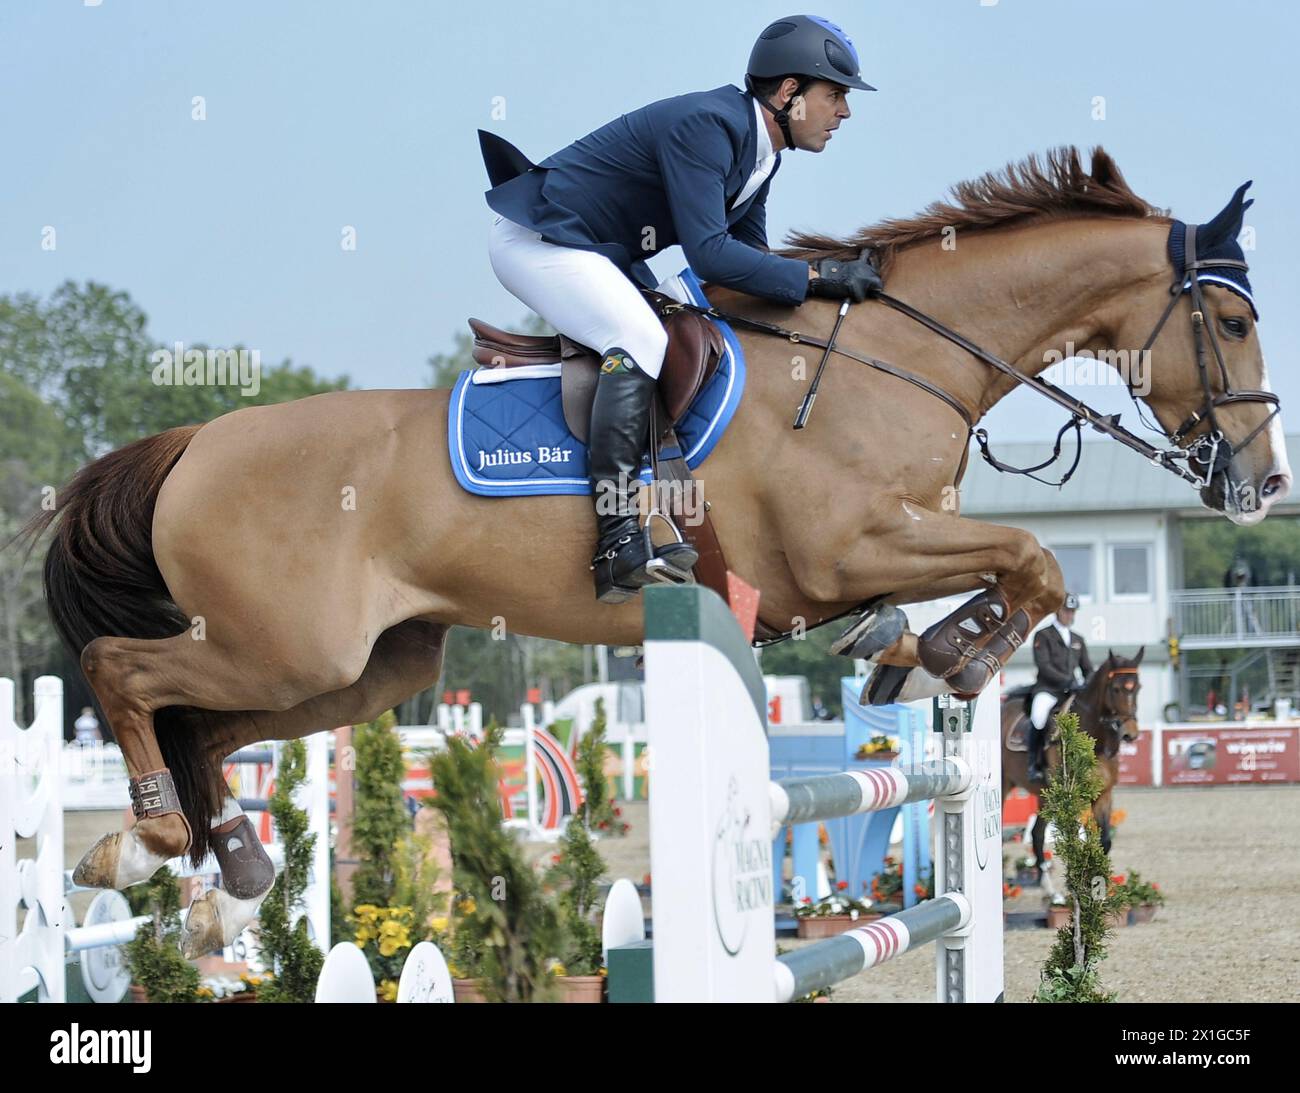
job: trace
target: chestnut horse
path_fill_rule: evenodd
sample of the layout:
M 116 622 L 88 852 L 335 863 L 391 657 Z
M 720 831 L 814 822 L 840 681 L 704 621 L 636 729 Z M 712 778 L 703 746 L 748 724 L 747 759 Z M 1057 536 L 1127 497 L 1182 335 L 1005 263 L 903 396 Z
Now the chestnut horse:
M 638 643 L 642 638 L 642 606 L 596 603 L 588 569 L 596 533 L 586 496 L 489 498 L 464 492 L 448 463 L 448 390 L 357 390 L 242 410 L 139 440 L 84 467 L 29 530 L 55 529 L 44 569 L 51 618 L 80 663 L 125 754 L 137 824 L 100 840 L 75 871 L 79 884 L 118 888 L 147 879 L 170 856 L 217 851 L 225 883 L 190 908 L 185 950 L 196 953 L 229 940 L 252 916 L 268 882 L 242 852 L 241 820 L 221 777 L 221 758 L 249 742 L 296 737 L 370 719 L 437 681 L 449 626 L 492 627 L 574 643 Z M 874 599 L 903 603 L 978 593 L 936 630 L 902 634 L 881 652 L 880 663 L 905 670 L 909 693 L 979 692 L 1036 622 L 1060 606 L 1064 591 L 1058 563 L 1027 531 L 960 517 L 958 495 L 972 425 L 1019 382 L 879 300 L 848 308 L 837 344 L 908 368 L 932 389 L 843 356 L 832 357 L 808 428 L 790 428 L 810 370 L 808 345 L 738 329 L 748 362 L 745 395 L 727 432 L 696 475 L 731 570 L 761 591 L 760 622 L 782 633 L 832 619 Z M 1187 315 L 1197 305 L 1222 349 L 1224 374 L 1206 427 L 1226 439 L 1200 490 L 1203 503 L 1242 524 L 1258 521 L 1291 484 L 1279 420 L 1261 394 L 1268 382 L 1250 304 L 1231 289 L 1207 283 L 1201 303 L 1171 299 L 1170 219 L 1134 194 L 1100 148 L 1086 167 L 1074 148 L 969 182 L 915 219 L 886 222 L 843 241 L 802 240 L 794 255 L 875 248 L 888 291 L 1034 376 L 1066 348 L 1138 347 L 1177 304 L 1155 343 L 1147 407 L 1176 445 L 1196 443 L 1210 392 Z M 836 301 L 812 300 L 795 309 L 713 286 L 707 296 L 722 311 L 826 336 L 840 311 Z M 1240 230 L 1238 202 L 1202 228 L 1202 242 Z M 1254 402 L 1230 390 L 1256 387 Z
M 1138 740 L 1137 701 L 1140 688 L 1138 669 L 1145 651 L 1143 647 L 1134 658 L 1126 659 L 1111 652 L 1079 690 L 1054 710 L 1047 725 L 1043 753 L 1044 778 L 1033 781 L 1028 776 L 1028 753 L 1025 749 L 1029 720 L 1019 696 L 1010 696 L 1003 702 L 1001 714 L 1002 750 L 1002 792 L 1004 801 L 1013 786 L 1039 794 L 1060 764 L 1060 740 L 1055 717 L 1060 713 L 1077 713 L 1081 730 L 1093 738 L 1099 772 L 1104 784 L 1091 809 L 1105 850 L 1109 853 L 1111 842 L 1112 791 L 1118 780 L 1120 744 Z M 1041 872 L 1046 824 L 1041 819 L 1035 821 L 1032 839 L 1036 862 Z

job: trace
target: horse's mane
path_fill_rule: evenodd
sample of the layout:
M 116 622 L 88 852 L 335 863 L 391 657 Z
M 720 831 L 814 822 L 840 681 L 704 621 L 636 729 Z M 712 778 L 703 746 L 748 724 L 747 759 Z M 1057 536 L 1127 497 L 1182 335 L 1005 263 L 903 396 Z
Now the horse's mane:
M 1022 161 L 953 186 L 950 201 L 936 201 L 914 217 L 890 219 L 863 228 L 848 238 L 835 238 L 814 233 L 792 232 L 786 237 L 786 247 L 776 253 L 807 261 L 829 258 L 852 259 L 864 248 L 872 248 L 881 274 L 887 273 L 899 249 L 939 237 L 945 229 L 976 230 L 1043 220 L 1091 216 L 1140 218 L 1169 215 L 1133 193 L 1111 156 L 1100 147 L 1093 148 L 1090 169 L 1084 170 L 1078 148 L 1066 146 L 1050 150 L 1043 161 L 1032 154 Z

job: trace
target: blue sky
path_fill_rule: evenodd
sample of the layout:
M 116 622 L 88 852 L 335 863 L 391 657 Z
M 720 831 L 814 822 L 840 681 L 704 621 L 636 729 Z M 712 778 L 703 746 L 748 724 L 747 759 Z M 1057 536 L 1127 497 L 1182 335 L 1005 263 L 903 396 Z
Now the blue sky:
M 252 345 L 269 363 L 286 357 L 369 388 L 418 386 L 427 382 L 426 356 L 447 347 L 469 313 L 509 324 L 524 311 L 495 281 L 485 251 L 489 218 L 475 130 L 492 127 L 537 160 L 616 116 L 658 98 L 740 81 L 752 40 L 765 23 L 790 11 L 784 3 L 613 3 L 502 0 L 486 3 L 192 2 L 7 0 L 0 12 L 0 292 L 48 292 L 66 278 L 93 279 L 129 292 L 148 314 L 157 339 Z M 1139 194 L 1189 220 L 1207 220 L 1245 178 L 1254 178 L 1256 250 L 1249 254 L 1266 354 L 1292 430 L 1300 416 L 1296 177 L 1297 9 L 1277 3 L 1083 0 L 913 0 L 907 3 L 833 3 L 814 10 L 844 25 L 858 46 L 865 76 L 881 90 L 850 97 L 855 113 L 823 155 L 789 154 L 768 204 L 771 242 L 798 226 L 840 233 L 885 216 L 914 212 L 959 180 L 1060 143 L 1105 144 Z M 1022 394 L 994 412 L 991 424 L 1008 436 L 1050 437 L 1057 421 Z M 662 275 L 683 264 L 676 248 L 652 263 Z M 40 249 L 44 226 L 57 228 L 57 251 Z M 357 250 L 339 247 L 345 225 L 357 229 Z M 193 97 L 205 98 L 207 121 L 191 120 Z M 1090 117 L 1097 95 L 1106 96 L 1106 121 Z M 1187 90 L 1188 62 L 1205 76 Z

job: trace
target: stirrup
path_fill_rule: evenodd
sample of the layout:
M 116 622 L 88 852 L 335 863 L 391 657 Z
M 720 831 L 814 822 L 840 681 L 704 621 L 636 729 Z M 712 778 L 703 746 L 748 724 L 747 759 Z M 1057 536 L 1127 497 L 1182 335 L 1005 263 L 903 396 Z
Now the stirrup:
M 692 570 L 699 557 L 694 547 L 683 538 L 674 521 L 656 508 L 650 508 L 643 530 L 647 551 L 652 557 L 643 568 L 655 582 L 676 585 L 681 585 L 693 582 L 694 578 Z M 657 548 L 651 542 L 650 522 L 656 518 L 663 520 L 673 532 L 674 541 Z

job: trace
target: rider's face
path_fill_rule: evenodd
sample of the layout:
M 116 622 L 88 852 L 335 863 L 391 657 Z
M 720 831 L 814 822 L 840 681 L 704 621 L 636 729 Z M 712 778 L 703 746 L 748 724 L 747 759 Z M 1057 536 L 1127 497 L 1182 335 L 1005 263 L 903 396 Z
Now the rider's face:
M 831 138 L 831 131 L 837 128 L 851 113 L 847 103 L 848 88 L 818 79 L 808 87 L 800 98 L 795 100 L 790 109 L 791 117 L 790 126 L 796 147 L 802 150 L 821 152 Z
M 1065 608 L 1061 608 L 1056 614 L 1060 623 L 1068 628 L 1073 624 L 1076 614 L 1074 609 Z

